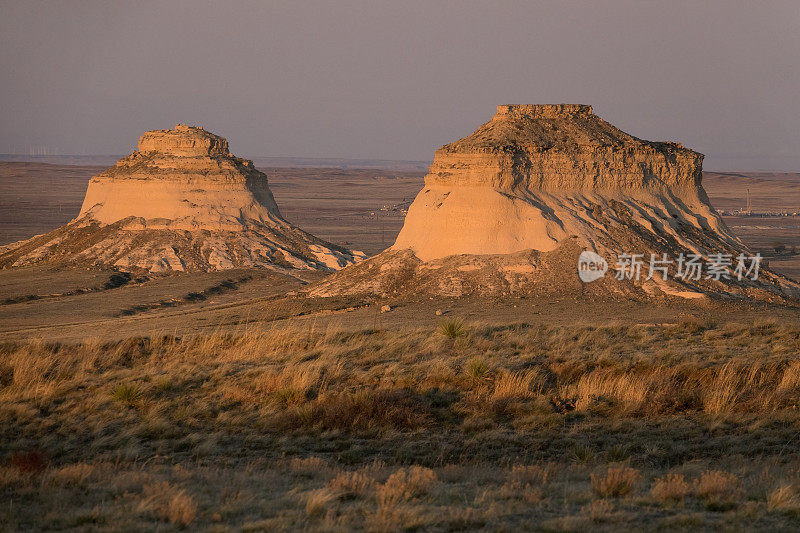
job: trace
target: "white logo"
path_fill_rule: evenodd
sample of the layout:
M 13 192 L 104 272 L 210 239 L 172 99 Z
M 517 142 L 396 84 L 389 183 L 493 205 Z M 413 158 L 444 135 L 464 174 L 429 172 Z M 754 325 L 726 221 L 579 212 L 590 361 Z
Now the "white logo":
M 592 251 L 584 250 L 580 255 L 578 261 L 578 273 L 581 281 L 588 283 L 604 277 L 608 269 L 608 263 L 603 257 Z

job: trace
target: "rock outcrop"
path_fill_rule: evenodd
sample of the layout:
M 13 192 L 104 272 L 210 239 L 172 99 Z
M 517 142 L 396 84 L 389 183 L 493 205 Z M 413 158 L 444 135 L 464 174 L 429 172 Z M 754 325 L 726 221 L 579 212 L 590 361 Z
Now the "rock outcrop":
M 645 141 L 627 134 L 592 113 L 590 105 L 501 105 L 492 119 L 469 136 L 438 149 L 422 189 L 410 207 L 401 231 L 393 247 L 365 262 L 323 280 L 310 290 L 312 294 L 370 293 L 384 295 L 415 293 L 457 296 L 462 294 L 559 293 L 697 297 L 710 293 L 737 295 L 787 295 L 798 289 L 795 283 L 762 268 L 760 281 L 700 279 L 675 281 L 675 264 L 667 281 L 658 276 L 648 279 L 646 269 L 639 280 L 615 278 L 613 267 L 619 254 L 640 254 L 647 261 L 652 253 L 677 259 L 680 253 L 698 255 L 705 259 L 716 253 L 737 256 L 748 251 L 714 211 L 701 184 L 703 156 L 676 143 Z M 583 284 L 578 277 L 578 257 L 584 249 L 601 255 L 613 269 L 601 280 Z
M 0 267 L 27 265 L 43 262 L 65 264 L 107 266 L 154 272 L 171 271 L 204 271 L 246 267 L 262 267 L 280 270 L 335 270 L 354 263 L 364 256 L 310 235 L 283 219 L 269 187 L 267 177 L 250 162 L 230 154 L 227 141 L 200 128 L 178 124 L 174 130 L 148 131 L 140 137 L 138 150 L 91 179 L 78 217 L 59 229 L 0 250 Z

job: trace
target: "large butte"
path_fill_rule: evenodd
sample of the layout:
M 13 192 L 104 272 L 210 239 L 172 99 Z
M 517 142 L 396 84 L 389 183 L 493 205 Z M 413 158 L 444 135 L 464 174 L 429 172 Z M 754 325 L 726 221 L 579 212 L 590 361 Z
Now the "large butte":
M 626 282 L 614 280 L 614 272 L 588 285 L 579 281 L 577 265 L 580 252 L 587 249 L 603 256 L 613 266 L 619 254 L 668 255 L 676 260 L 680 253 L 701 255 L 750 253 L 714 211 L 701 184 L 703 155 L 671 142 L 650 142 L 625 133 L 594 114 L 588 105 L 561 104 L 557 105 L 500 105 L 494 117 L 465 138 L 437 149 L 424 186 L 411 205 L 399 236 L 391 248 L 360 264 L 322 280 L 309 291 L 317 295 L 366 293 L 386 297 L 405 294 L 458 296 L 468 294 L 573 294 L 578 296 L 669 297 L 701 298 L 708 294 L 768 298 L 797 294 L 798 285 L 763 268 L 759 282 L 701 280 L 674 281 L 674 266 L 667 281 L 655 279 Z
M 269 187 L 266 175 L 255 169 L 252 162 L 231 155 L 226 140 L 201 128 L 179 124 L 172 130 L 148 131 L 140 137 L 137 150 L 90 180 L 80 214 L 66 225 L 49 233 L 0 249 L 0 267 L 45 263 L 98 266 L 155 272 L 174 271 L 207 271 L 246 267 L 262 267 L 284 272 L 299 270 L 335 270 L 354 263 L 364 256 L 318 238 L 292 225 L 282 217 Z

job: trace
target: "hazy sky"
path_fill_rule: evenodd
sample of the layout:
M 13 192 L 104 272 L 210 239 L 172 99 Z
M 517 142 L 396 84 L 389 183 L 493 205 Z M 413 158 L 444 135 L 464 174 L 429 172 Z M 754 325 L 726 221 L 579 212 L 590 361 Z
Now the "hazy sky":
M 440 145 L 465 136 L 491 117 L 498 103 L 589 103 L 601 117 L 634 135 L 653 140 L 676 140 L 708 155 L 706 167 L 800 169 L 800 1 L 529 2 L 375 2 L 174 2 L 44 2 L 0 0 L 0 152 L 27 152 L 31 144 L 66 153 L 129 154 L 143 130 L 172 127 L 177 121 L 198 124 L 229 139 L 233 153 L 247 157 L 266 156 L 346 157 L 427 160 Z

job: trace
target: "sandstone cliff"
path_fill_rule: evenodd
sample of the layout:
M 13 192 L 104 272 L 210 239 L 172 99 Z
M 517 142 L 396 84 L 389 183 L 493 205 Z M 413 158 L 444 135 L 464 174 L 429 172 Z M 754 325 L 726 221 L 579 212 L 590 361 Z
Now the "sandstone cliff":
M 203 271 L 245 267 L 262 267 L 280 270 L 336 270 L 364 257 L 317 238 L 292 225 L 281 216 L 264 174 L 255 169 L 252 162 L 232 156 L 225 139 L 199 128 L 178 124 L 174 130 L 148 131 L 139 139 L 138 150 L 90 180 L 79 216 L 62 228 L 0 250 L 0 267 L 27 265 L 42 262 L 65 264 L 109 266 L 145 271 Z
M 593 114 L 590 105 L 501 105 L 492 119 L 467 137 L 438 149 L 423 187 L 412 204 L 394 246 L 366 262 L 320 282 L 311 292 L 318 295 L 362 292 L 385 295 L 408 292 L 456 295 L 472 293 L 541 293 L 571 290 L 579 294 L 674 295 L 692 297 L 710 293 L 746 295 L 763 290 L 770 294 L 789 294 L 798 287 L 765 269 L 760 283 L 731 283 L 702 279 L 688 282 L 668 280 L 617 281 L 612 272 L 603 280 L 584 285 L 577 276 L 577 259 L 582 249 L 598 253 L 613 265 L 618 254 L 696 254 L 705 258 L 714 253 L 738 254 L 747 252 L 741 242 L 730 232 L 710 204 L 701 184 L 703 156 L 676 143 L 645 141 L 629 135 Z
M 108 224 L 130 217 L 136 217 L 147 228 L 224 230 L 237 231 L 243 222 L 271 224 L 282 220 L 265 175 L 253 167 L 253 162 L 235 157 L 229 152 L 227 141 L 202 129 L 178 124 L 174 130 L 147 131 L 139 140 L 138 150 L 118 161 L 116 165 L 93 177 L 90 181 L 79 217 L 88 214 L 99 223 Z

